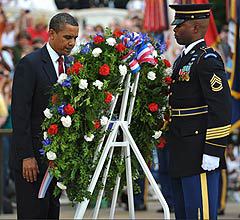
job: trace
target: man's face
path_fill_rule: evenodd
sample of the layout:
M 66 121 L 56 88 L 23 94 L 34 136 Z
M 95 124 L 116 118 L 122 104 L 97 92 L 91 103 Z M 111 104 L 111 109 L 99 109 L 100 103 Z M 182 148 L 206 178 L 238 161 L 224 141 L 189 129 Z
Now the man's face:
M 190 21 L 186 21 L 181 24 L 178 25 L 174 28 L 175 36 L 177 43 L 181 45 L 188 45 L 193 42 L 194 26 Z
M 71 51 L 75 45 L 76 41 L 76 39 L 78 36 L 79 27 L 77 26 L 73 26 L 69 24 L 66 24 L 63 29 L 58 32 L 56 32 L 52 29 L 49 30 L 49 42 L 53 49 L 60 55 L 68 55 L 72 52 Z

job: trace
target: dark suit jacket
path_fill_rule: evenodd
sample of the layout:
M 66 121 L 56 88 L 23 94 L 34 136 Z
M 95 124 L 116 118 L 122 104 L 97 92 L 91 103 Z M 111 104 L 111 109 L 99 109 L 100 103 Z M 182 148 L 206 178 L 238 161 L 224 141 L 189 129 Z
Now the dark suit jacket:
M 45 45 L 44 47 L 33 52 L 21 59 L 16 68 L 13 82 L 12 101 L 12 111 L 13 133 L 13 139 L 10 160 L 10 167 L 17 169 L 22 169 L 22 159 L 30 157 L 34 157 L 38 160 L 38 165 L 42 164 L 39 151 L 42 147 L 41 141 L 42 139 L 41 123 L 43 122 L 44 116 L 43 112 L 48 105 L 50 94 L 50 89 L 57 80 L 57 76 L 49 54 Z M 45 171 L 40 168 L 40 171 Z M 46 165 L 42 168 L 45 169 Z

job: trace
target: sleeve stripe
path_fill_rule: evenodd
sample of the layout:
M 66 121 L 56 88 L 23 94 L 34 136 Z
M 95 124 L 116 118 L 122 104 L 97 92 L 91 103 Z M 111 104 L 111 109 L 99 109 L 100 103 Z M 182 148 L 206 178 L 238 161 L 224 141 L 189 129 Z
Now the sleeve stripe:
M 205 143 L 211 145 L 218 147 L 221 147 L 226 148 L 226 146 L 222 145 L 209 142 L 206 141 Z
M 230 132 L 228 131 L 224 131 L 226 132 L 219 132 L 212 134 L 207 134 L 206 137 L 211 137 L 215 136 L 224 135 L 224 134 L 229 135 Z
M 207 132 L 217 131 L 221 130 L 220 131 L 225 129 L 228 128 L 230 129 L 231 125 L 228 125 L 224 126 L 215 128 L 211 128 L 207 129 Z
M 207 129 L 207 135 L 210 135 L 224 132 L 230 131 L 230 128 L 225 128 L 227 129 L 223 129 L 218 131 L 208 131 Z
M 225 133 L 223 133 L 218 135 L 212 136 L 206 136 L 206 140 L 208 140 L 220 138 L 225 137 L 229 135 L 229 132 Z

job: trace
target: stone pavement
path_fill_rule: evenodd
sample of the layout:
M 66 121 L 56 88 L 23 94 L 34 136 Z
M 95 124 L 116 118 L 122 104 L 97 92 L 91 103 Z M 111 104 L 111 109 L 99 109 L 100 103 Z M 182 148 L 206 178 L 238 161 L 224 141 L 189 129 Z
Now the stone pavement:
M 159 213 L 156 211 L 160 208 L 160 204 L 156 201 L 151 201 L 147 204 L 148 208 L 147 211 L 137 211 L 136 214 L 136 219 L 164 219 L 163 213 Z M 240 213 L 240 204 L 232 203 L 234 202 L 228 202 L 227 205 L 225 212 L 225 215 L 221 216 L 219 216 L 219 219 L 240 219 L 238 216 Z M 71 207 L 71 205 L 69 204 L 65 204 L 61 206 L 61 211 L 60 218 L 63 219 L 73 219 L 75 211 L 75 208 Z M 127 219 L 129 218 L 127 210 L 126 212 L 123 207 L 118 207 L 116 210 L 115 218 L 118 219 Z M 100 212 L 99 218 L 104 219 L 108 219 L 110 209 L 106 208 L 105 209 L 101 209 Z M 10 215 L 0 215 L 0 219 L 16 219 L 16 214 L 12 214 Z M 93 210 L 88 209 L 86 213 L 84 218 L 87 219 L 91 219 L 92 217 Z M 174 219 L 174 214 L 171 214 L 171 219 Z

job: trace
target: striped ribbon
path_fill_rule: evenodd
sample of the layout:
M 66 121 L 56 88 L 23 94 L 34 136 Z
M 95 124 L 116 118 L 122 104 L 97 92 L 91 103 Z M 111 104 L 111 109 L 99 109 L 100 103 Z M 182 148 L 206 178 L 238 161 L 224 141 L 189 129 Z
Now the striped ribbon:
M 52 174 L 51 176 L 49 172 L 49 166 L 46 171 L 40 187 L 38 195 L 38 198 L 44 198 L 47 190 L 53 178 Z
M 129 62 L 129 66 L 133 74 L 137 73 L 141 69 L 140 64 L 145 63 L 151 63 L 152 65 L 156 65 L 156 62 L 152 54 L 152 53 L 154 50 L 154 48 L 150 42 L 146 43 L 142 38 L 141 40 L 141 35 L 140 35 L 136 33 L 132 33 L 130 36 L 126 36 L 122 35 L 120 38 L 125 46 L 128 47 L 129 45 L 134 47 L 134 49 L 132 50 L 126 55 L 122 57 L 122 59 L 125 63 L 127 60 L 131 60 Z

